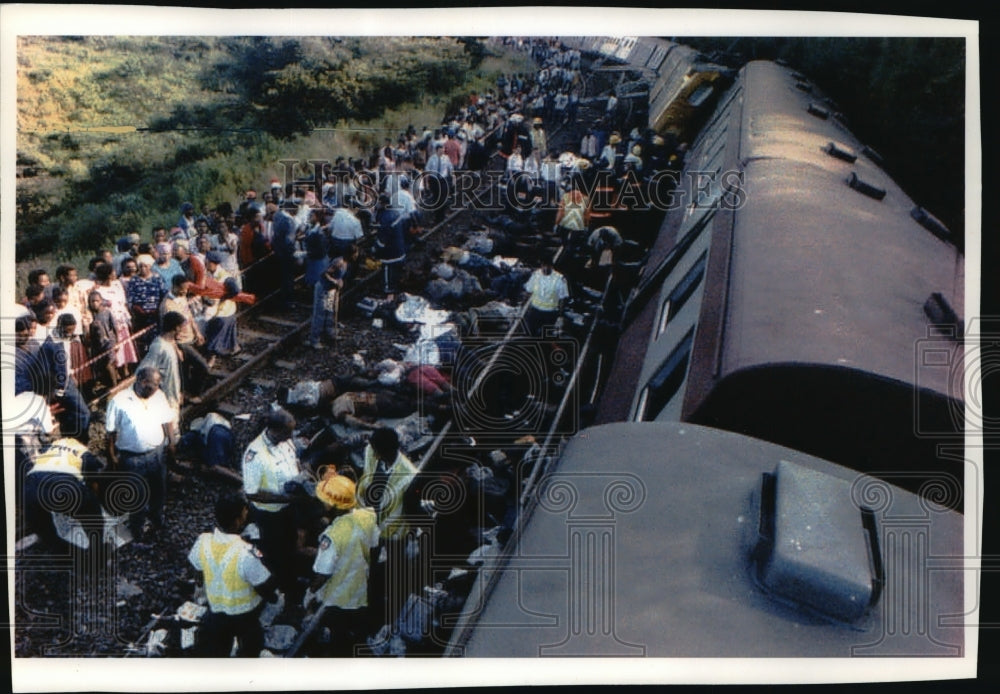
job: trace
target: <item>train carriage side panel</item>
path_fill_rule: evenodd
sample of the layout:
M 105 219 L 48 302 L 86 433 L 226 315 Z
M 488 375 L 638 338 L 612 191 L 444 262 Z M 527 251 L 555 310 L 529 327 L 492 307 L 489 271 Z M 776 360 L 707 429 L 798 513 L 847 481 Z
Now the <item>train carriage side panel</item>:
M 635 382 L 632 404 L 626 413 L 619 397 L 603 396 L 598 422 L 622 418 L 698 421 L 766 438 L 866 471 L 883 471 L 888 477 L 914 473 L 903 485 L 915 491 L 935 478 L 950 487 L 961 486 L 962 464 L 939 458 L 935 442 L 960 433 L 962 425 L 961 344 L 946 332 L 961 330 L 963 259 L 955 249 L 912 219 L 913 201 L 868 158 L 848 156 L 863 147 L 839 121 L 814 114 L 816 93 L 801 92 L 790 72 L 772 63 L 749 63 L 689 153 L 681 183 L 687 196 L 696 194 L 695 176 L 739 173 L 743 178 L 734 209 L 719 208 L 713 215 L 704 267 L 695 268 L 706 249 L 701 244 L 683 247 L 686 236 L 700 218 L 692 206 L 668 213 L 642 279 L 663 281 L 658 308 L 642 310 L 643 321 L 626 326 L 621 341 L 648 344 L 638 380 L 618 362 L 611 369 L 615 383 Z M 932 327 L 935 304 L 939 313 L 957 315 L 958 326 Z M 680 295 L 688 303 L 671 319 L 669 305 Z M 853 178 L 876 192 L 874 198 L 847 184 Z M 665 275 L 654 270 L 679 254 Z M 720 190 L 708 185 L 709 205 Z
M 715 225 L 731 225 L 730 212 L 715 209 L 707 202 L 720 193 L 718 179 L 714 188 L 710 184 L 707 198 L 700 197 L 701 206 L 694 204 L 703 180 L 686 172 L 670 199 L 661 201 L 669 207 L 643 269 L 639 292 L 651 296 L 625 326 L 609 377 L 610 386 L 602 394 L 598 405 L 597 424 L 636 418 L 638 399 L 647 382 L 639 380 L 642 373 L 649 377 L 667 355 L 649 357 L 648 350 L 658 343 L 662 351 L 668 343 L 668 337 L 656 338 L 655 334 L 666 321 L 672 323 L 671 329 L 679 324 L 666 305 L 684 275 L 673 272 L 675 267 L 696 239 L 696 235 L 713 234 Z M 738 131 L 732 127 L 732 110 L 740 108 L 741 90 L 738 82 L 725 96 L 717 111 L 694 142 L 688 154 L 689 170 L 707 171 L 711 163 L 713 171 L 721 168 L 720 152 L 732 138 L 738 138 Z M 718 277 L 708 276 L 697 291 L 717 291 Z M 687 302 L 694 306 L 700 306 L 699 297 L 688 297 Z M 717 273 L 716 264 L 709 263 L 706 272 Z M 675 275 L 668 282 L 663 279 L 669 274 Z M 678 391 L 683 393 L 683 383 Z

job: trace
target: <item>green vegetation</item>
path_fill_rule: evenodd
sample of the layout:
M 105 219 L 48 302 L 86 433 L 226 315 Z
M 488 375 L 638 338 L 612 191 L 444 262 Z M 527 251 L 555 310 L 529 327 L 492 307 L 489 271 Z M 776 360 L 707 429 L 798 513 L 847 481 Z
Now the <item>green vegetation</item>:
M 491 84 L 498 73 L 529 69 L 524 56 L 491 55 L 479 40 L 425 37 L 38 37 L 20 37 L 18 47 L 18 117 L 17 260 L 79 258 L 134 230 L 146 236 L 154 225 L 173 225 L 182 201 L 214 205 L 239 199 L 241 191 L 281 175 L 279 160 L 298 157 L 302 160 L 367 155 L 385 137 L 393 137 L 411 123 L 420 126 L 439 123 L 449 104 Z
M 853 133 L 882 155 L 885 168 L 914 200 L 940 218 L 958 237 L 963 237 L 964 192 L 965 80 L 966 62 L 964 38 L 828 38 L 772 37 L 730 38 L 680 38 L 708 55 L 717 50 L 736 57 L 739 62 L 755 59 L 783 59 L 815 83 L 838 104 Z

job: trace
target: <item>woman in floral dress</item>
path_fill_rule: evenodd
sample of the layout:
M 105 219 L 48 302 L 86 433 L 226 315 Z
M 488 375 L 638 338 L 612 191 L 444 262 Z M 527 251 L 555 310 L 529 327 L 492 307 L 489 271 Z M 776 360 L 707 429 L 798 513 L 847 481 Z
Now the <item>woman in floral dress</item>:
M 134 343 L 131 338 L 131 318 L 124 288 L 117 279 L 113 266 L 106 264 L 95 267 L 95 280 L 94 291 L 98 292 L 105 301 L 112 318 L 115 329 L 117 341 L 114 357 L 115 366 L 126 374 L 130 372 L 133 364 L 138 363 L 138 354 Z

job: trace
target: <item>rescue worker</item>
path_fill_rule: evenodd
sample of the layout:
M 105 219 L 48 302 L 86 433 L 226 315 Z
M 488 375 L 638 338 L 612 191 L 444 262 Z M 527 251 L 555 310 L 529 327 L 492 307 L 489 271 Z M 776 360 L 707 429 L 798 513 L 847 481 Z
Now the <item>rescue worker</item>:
M 570 245 L 579 244 L 585 241 L 591 215 L 590 202 L 587 196 L 582 192 L 579 177 L 574 175 L 570 180 L 570 189 L 562 196 L 556 217 L 554 230 L 564 242 Z
M 524 289 L 530 296 L 528 308 L 525 313 L 524 322 L 529 334 L 536 337 L 541 337 L 545 328 L 554 325 L 561 314 L 564 302 L 569 296 L 569 290 L 565 277 L 553 269 L 552 258 L 543 256 L 539 269 L 535 270 L 526 283 Z
M 294 479 L 300 471 L 296 449 L 291 439 L 296 423 L 294 417 L 284 409 L 276 408 L 268 413 L 264 431 L 248 445 L 243 457 L 242 470 L 244 491 L 251 505 L 251 519 L 260 530 L 259 548 L 269 569 L 274 575 L 289 604 L 296 602 L 301 598 L 296 579 L 295 566 L 297 548 L 301 544 L 294 508 L 290 503 L 292 497 L 285 493 L 285 483 Z
M 417 469 L 399 449 L 399 436 L 393 428 L 383 427 L 374 431 L 364 452 L 364 469 L 357 486 L 358 503 L 375 508 L 379 527 L 381 549 L 378 563 L 372 573 L 371 597 L 373 610 L 382 607 L 381 615 L 375 610 L 374 615 L 383 617 L 385 623 L 394 624 L 404 601 L 411 592 L 419 591 L 420 587 L 409 585 L 413 579 L 407 545 L 415 541 L 411 532 L 408 510 L 409 503 L 405 503 L 411 485 L 417 474 Z
M 367 615 L 370 550 L 378 546 L 380 533 L 375 510 L 357 504 L 356 485 L 352 480 L 331 470 L 316 484 L 315 495 L 324 505 L 332 521 L 320 536 L 316 558 L 313 567 L 315 575 L 311 588 L 316 594 L 307 594 L 305 607 L 313 596 L 325 607 L 321 624 L 331 629 L 330 656 L 352 656 L 356 644 L 363 644 L 369 630 Z
M 221 497 L 215 504 L 216 528 L 199 536 L 188 555 L 188 560 L 195 569 L 202 572 L 209 609 L 202 621 L 198 633 L 196 653 L 204 657 L 225 657 L 230 655 L 234 637 L 238 643 L 237 657 L 258 657 L 264 645 L 263 629 L 259 620 L 265 597 L 271 602 L 274 598 L 273 581 L 259 551 L 241 537 L 240 532 L 246 526 L 249 510 L 246 500 L 240 495 L 228 494 Z
M 24 489 L 24 505 L 26 521 L 48 548 L 61 553 L 67 545 L 57 532 L 52 514 L 58 512 L 80 520 L 88 536 L 88 544 L 103 538 L 103 518 L 97 494 L 97 483 L 87 477 L 103 469 L 103 463 L 87 450 L 87 446 L 73 438 L 58 438 L 35 459 L 25 478 Z

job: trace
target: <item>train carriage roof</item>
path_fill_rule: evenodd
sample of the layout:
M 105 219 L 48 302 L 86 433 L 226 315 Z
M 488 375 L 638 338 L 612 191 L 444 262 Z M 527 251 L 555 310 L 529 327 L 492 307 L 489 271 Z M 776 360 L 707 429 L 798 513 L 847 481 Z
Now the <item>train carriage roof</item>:
M 569 442 L 558 469 L 547 478 L 515 552 L 461 651 L 468 656 L 528 657 L 569 655 L 678 657 L 716 656 L 776 657 L 921 656 L 956 656 L 963 651 L 963 632 L 938 617 L 963 612 L 963 578 L 960 569 L 926 572 L 922 562 L 934 556 L 941 567 L 962 556 L 962 517 L 878 481 L 869 489 L 870 478 L 801 453 L 740 435 L 683 423 L 617 424 L 589 428 Z M 749 499 L 763 477 L 783 465 L 797 467 L 800 481 L 817 474 L 852 491 L 843 493 L 873 507 L 884 549 L 896 562 L 886 567 L 883 595 L 865 616 L 846 625 L 771 595 L 753 577 L 746 538 L 757 526 Z M 814 546 L 831 567 L 844 537 L 831 533 Z M 798 533 L 824 526 L 826 518 L 803 516 Z M 924 559 L 905 553 L 900 542 L 924 542 Z M 832 510 L 849 517 L 860 510 L 847 501 Z M 918 585 L 921 594 L 897 592 Z M 784 493 L 779 481 L 778 509 Z
M 923 307 L 934 292 L 941 293 L 961 317 L 964 273 L 961 254 L 917 223 L 910 214 L 914 204 L 882 169 L 860 154 L 861 145 L 833 118 L 821 119 L 809 113 L 810 96 L 797 89 L 784 68 L 773 63 L 755 62 L 746 65 L 740 156 L 745 176 L 746 204 L 735 213 L 726 327 L 723 340 L 722 374 L 769 362 L 798 362 L 846 366 L 903 382 L 914 382 L 941 392 L 954 394 L 945 370 L 933 370 L 922 376 L 914 373 L 915 342 L 928 336 L 929 321 Z M 851 174 L 887 193 L 880 201 L 852 189 L 846 182 Z M 852 164 L 823 151 L 830 142 L 859 156 Z

